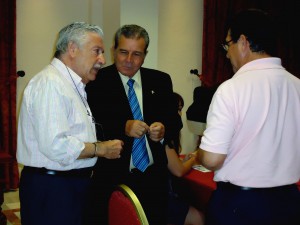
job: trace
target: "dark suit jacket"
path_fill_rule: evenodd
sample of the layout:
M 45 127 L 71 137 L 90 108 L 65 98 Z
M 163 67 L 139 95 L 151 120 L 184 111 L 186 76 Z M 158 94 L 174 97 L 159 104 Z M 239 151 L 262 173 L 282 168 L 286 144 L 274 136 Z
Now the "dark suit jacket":
M 100 190 L 106 193 L 106 202 L 114 185 L 121 183 L 125 183 L 134 190 L 146 208 L 150 197 L 151 199 L 162 198 L 157 203 L 162 206 L 165 204 L 164 199 L 167 189 L 167 159 L 164 148 L 164 145 L 159 142 L 155 142 L 148 138 L 148 142 L 153 156 L 154 164 L 149 170 L 136 176 L 135 174 L 129 172 L 130 161 L 132 149 L 133 138 L 125 135 L 125 125 L 127 120 L 132 120 L 133 117 L 127 96 L 115 65 L 112 65 L 100 70 L 96 80 L 88 84 L 86 88 L 89 105 L 97 123 L 102 125 L 97 125 L 97 136 L 100 141 L 104 135 L 105 140 L 120 139 L 124 141 L 124 149 L 121 154 L 121 158 L 113 160 L 103 158 L 99 158 L 95 167 L 95 171 L 93 176 L 95 191 Z M 166 127 L 165 142 L 170 142 L 181 126 L 181 121 L 177 111 L 177 107 L 172 100 L 173 91 L 171 78 L 168 74 L 152 69 L 140 68 L 142 84 L 143 100 L 143 114 L 144 120 L 149 126 L 154 122 L 162 122 Z M 152 215 L 146 209 L 146 214 Z M 143 182 L 143 186 L 137 184 Z M 144 199 L 147 194 L 148 200 Z M 147 192 L 144 191 L 147 186 Z

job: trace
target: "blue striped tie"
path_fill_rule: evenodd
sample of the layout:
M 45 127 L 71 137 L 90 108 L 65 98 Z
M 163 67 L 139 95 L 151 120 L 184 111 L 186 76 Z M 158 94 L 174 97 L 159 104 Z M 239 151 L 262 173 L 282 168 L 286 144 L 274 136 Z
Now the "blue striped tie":
M 134 138 L 133 146 L 132 151 L 132 155 L 133 165 L 138 169 L 143 172 L 145 171 L 149 163 L 149 158 L 148 153 L 146 148 L 146 144 L 145 135 L 142 136 L 144 137 L 138 138 Z M 129 87 L 128 94 L 128 98 L 129 102 L 133 115 L 134 119 L 143 121 L 143 117 L 140 108 L 135 92 L 133 87 L 135 80 L 131 79 L 129 79 L 127 83 Z

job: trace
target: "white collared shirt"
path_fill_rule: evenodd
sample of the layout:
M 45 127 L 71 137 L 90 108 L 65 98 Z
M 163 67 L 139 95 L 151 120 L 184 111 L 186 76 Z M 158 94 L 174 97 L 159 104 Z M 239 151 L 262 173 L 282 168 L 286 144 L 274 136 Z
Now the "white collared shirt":
M 24 92 L 19 118 L 18 129 L 17 158 L 19 163 L 27 166 L 38 167 L 44 167 L 55 170 L 66 170 L 89 167 L 93 166 L 96 162 L 96 158 L 81 159 L 77 159 L 84 147 L 84 142 L 96 142 L 96 135 L 95 126 L 92 121 L 92 117 L 87 115 L 89 110 L 90 116 L 91 114 L 86 98 L 85 86 L 78 75 L 69 68 L 68 68 L 58 59 L 54 58 L 50 64 L 35 76 L 31 79 Z

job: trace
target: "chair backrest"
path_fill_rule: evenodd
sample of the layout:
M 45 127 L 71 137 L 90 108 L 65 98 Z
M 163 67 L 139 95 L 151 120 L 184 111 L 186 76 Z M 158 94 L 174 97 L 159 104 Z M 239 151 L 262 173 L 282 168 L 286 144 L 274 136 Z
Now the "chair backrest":
M 143 209 L 137 197 L 134 193 L 128 186 L 122 184 L 118 185 L 116 189 L 112 194 L 109 201 L 109 225 L 121 225 L 119 224 L 128 225 L 149 225 L 147 218 Z

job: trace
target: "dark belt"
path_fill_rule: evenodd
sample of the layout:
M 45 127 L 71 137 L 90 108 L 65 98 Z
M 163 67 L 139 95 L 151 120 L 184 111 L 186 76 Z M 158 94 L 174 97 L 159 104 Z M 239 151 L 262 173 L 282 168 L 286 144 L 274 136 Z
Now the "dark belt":
M 295 184 L 281 186 L 275 187 L 259 188 L 247 187 L 239 186 L 232 184 L 228 182 L 217 182 L 217 188 L 221 189 L 234 190 L 241 190 L 245 191 L 254 190 L 266 190 L 270 191 L 270 190 L 274 191 L 277 190 L 281 190 L 293 188 L 295 187 Z
M 45 175 L 57 176 L 68 177 L 87 177 L 85 178 L 91 177 L 92 173 L 92 167 L 79 169 L 74 169 L 66 171 L 60 171 L 43 168 L 32 167 L 28 166 L 24 166 L 23 171 L 26 173 L 38 174 Z

